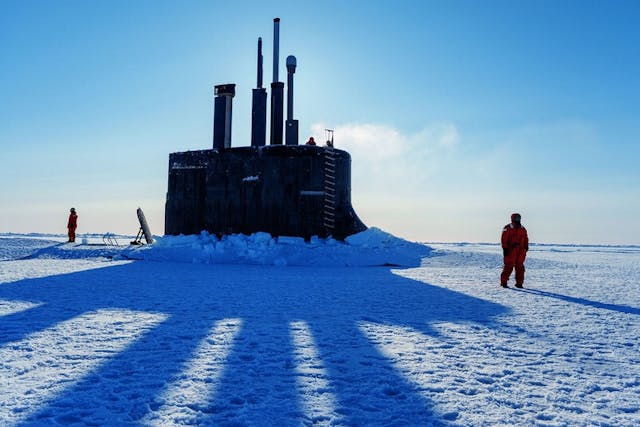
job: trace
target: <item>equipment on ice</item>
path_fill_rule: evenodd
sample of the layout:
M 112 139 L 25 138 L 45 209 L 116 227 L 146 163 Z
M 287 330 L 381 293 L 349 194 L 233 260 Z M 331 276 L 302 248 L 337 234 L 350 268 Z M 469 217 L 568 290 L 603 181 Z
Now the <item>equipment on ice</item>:
M 140 228 L 137 235 L 135 240 L 131 242 L 131 244 L 138 245 L 142 244 L 142 237 L 144 237 L 147 244 L 153 244 L 153 239 L 152 234 L 149 227 L 144 214 L 141 208 L 137 208 L 137 216 L 140 224 Z
M 103 235 L 103 243 L 107 246 L 119 246 L 119 244 L 114 233 L 107 233 Z M 82 244 L 85 244 L 84 240 Z

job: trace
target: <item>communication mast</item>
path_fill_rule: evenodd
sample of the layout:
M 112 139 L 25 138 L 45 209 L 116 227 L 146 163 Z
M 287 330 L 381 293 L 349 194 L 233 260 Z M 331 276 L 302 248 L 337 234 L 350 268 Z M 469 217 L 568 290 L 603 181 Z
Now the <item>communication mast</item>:
M 325 135 L 326 145 L 329 147 L 333 147 L 334 145 L 334 130 L 332 129 L 325 129 Z

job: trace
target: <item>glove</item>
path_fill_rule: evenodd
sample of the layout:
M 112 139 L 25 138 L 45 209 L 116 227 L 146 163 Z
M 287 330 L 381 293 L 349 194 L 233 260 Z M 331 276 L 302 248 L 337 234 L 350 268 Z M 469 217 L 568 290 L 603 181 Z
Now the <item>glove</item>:
M 507 250 L 509 249 L 503 248 L 503 256 L 506 256 L 504 257 L 508 256 L 509 251 Z

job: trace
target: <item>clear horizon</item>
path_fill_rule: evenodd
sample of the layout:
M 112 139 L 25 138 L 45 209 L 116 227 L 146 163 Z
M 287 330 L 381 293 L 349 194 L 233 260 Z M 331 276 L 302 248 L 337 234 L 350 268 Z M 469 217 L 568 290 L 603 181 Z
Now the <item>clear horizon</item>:
M 557 244 L 640 245 L 640 160 L 638 106 L 640 98 L 640 30 L 637 25 L 640 7 L 637 2 L 483 2 L 459 1 L 446 3 L 409 1 L 375 3 L 327 1 L 320 4 L 239 2 L 228 4 L 200 1 L 155 1 L 88 3 L 74 0 L 60 3 L 6 1 L 0 21 L 0 53 L 6 62 L 0 69 L 0 145 L 0 232 L 64 234 L 69 207 L 75 206 L 79 215 L 78 234 L 111 232 L 135 235 L 138 227 L 135 209 L 142 206 L 154 234 L 163 235 L 168 153 L 211 148 L 214 84 L 237 83 L 233 117 L 233 146 L 249 146 L 251 91 L 255 86 L 257 37 L 263 37 L 265 87 L 271 79 L 272 19 L 280 16 L 280 81 L 285 74 L 284 59 L 291 54 L 297 56 L 295 118 L 300 119 L 300 143 L 312 135 L 321 142 L 326 126 L 335 129 L 336 146 L 352 155 L 352 202 L 363 223 L 411 240 L 430 242 L 496 242 L 511 213 L 520 211 L 532 241 Z
M 562 247 L 606 248 L 640 248 L 640 244 L 610 244 L 588 243 L 565 243 L 543 242 L 530 242 L 530 246 L 551 247 L 555 246 Z M 8 238 L 61 239 L 67 240 L 67 233 L 44 233 L 34 232 L 26 233 L 0 232 L 0 238 Z M 407 241 L 428 245 L 438 245 L 442 244 L 447 245 L 451 244 L 464 246 L 485 245 L 491 245 L 499 248 L 501 242 L 463 241 L 434 241 L 410 240 Z M 97 233 L 87 232 L 78 234 L 76 244 L 82 244 L 82 238 L 87 238 L 89 244 L 101 243 L 104 233 Z M 111 234 L 110 232 L 111 237 L 120 238 L 135 238 L 136 234 Z M 162 235 L 154 234 L 157 237 L 165 237 Z

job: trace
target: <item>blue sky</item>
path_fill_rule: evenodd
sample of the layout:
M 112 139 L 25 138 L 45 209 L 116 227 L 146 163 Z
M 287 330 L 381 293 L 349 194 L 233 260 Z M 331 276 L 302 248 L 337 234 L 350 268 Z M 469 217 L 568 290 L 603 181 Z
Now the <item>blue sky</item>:
M 272 18 L 281 17 L 281 76 L 285 75 L 284 58 L 291 53 L 297 57 L 295 116 L 300 120 L 301 138 L 321 135 L 323 127 L 336 128 L 336 146 L 352 152 L 352 198 L 356 210 L 365 223 L 417 241 L 496 241 L 511 212 L 519 210 L 534 242 L 640 244 L 639 110 L 640 106 L 640 4 L 632 1 L 487 1 L 283 2 L 151 1 L 4 1 L 0 6 L 0 147 L 0 232 L 64 232 L 69 206 L 76 206 L 80 216 L 78 232 L 137 232 L 136 207 L 144 208 L 154 234 L 162 234 L 169 153 L 211 147 L 214 84 L 235 83 L 233 146 L 249 145 L 251 88 L 255 87 L 255 50 L 258 36 L 264 39 L 265 82 L 271 81 Z

